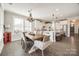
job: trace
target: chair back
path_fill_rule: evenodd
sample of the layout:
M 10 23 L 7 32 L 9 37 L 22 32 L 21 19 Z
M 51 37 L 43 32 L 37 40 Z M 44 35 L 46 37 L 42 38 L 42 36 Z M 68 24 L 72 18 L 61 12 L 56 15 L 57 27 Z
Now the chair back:
M 25 35 L 26 33 L 27 32 L 23 32 L 24 37 L 26 41 L 33 41 Z M 31 34 L 31 33 L 30 32 L 30 34 Z M 32 33 L 32 35 L 33 35 L 33 34 Z
M 26 41 L 25 34 L 23 31 L 22 36 L 23 40 Z
M 43 41 L 44 42 L 49 41 L 49 36 L 45 35 L 44 34 Z

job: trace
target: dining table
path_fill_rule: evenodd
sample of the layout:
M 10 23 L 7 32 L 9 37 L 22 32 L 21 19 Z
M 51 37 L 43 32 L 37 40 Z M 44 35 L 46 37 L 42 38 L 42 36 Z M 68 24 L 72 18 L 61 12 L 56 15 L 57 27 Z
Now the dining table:
M 35 34 L 25 33 L 26 38 L 27 37 L 33 41 L 38 40 L 42 41 L 44 36 L 45 35 L 39 34 Z

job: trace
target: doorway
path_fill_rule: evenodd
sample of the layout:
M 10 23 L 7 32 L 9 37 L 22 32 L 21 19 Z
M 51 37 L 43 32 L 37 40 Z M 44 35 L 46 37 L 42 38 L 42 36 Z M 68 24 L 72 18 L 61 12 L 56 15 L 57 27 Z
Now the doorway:
M 70 27 L 70 36 L 73 36 L 74 34 L 74 24 L 71 24 Z

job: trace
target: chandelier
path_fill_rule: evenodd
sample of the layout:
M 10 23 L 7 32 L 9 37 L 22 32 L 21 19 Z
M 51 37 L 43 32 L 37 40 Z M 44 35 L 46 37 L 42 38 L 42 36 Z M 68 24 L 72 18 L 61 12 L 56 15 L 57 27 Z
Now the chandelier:
M 34 20 L 32 16 L 32 12 L 31 14 L 32 9 L 29 9 L 28 11 L 29 15 L 28 19 L 29 21 L 33 21 Z

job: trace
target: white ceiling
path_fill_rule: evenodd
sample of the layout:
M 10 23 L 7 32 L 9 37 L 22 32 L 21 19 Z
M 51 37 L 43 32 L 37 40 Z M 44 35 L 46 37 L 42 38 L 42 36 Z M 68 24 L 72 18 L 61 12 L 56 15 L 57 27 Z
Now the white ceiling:
M 79 16 L 79 4 L 77 3 L 14 3 L 11 5 L 7 3 L 4 3 L 3 5 L 4 9 L 9 11 L 13 12 L 27 16 L 28 16 L 28 9 L 32 9 L 32 14 L 34 18 L 44 19 L 44 20 L 48 21 L 52 20 L 52 13 L 54 13 L 56 17 L 57 16 L 59 18 L 67 18 L 72 17 Z M 57 11 L 56 12 L 56 10 L 57 10 Z

